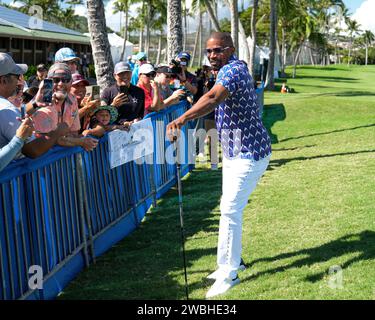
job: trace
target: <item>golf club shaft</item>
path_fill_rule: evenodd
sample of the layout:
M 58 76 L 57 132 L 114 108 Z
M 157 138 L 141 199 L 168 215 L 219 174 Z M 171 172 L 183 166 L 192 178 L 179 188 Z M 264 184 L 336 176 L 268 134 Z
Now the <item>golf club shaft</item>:
M 182 239 L 183 259 L 184 266 L 185 280 L 185 286 L 186 296 L 187 300 L 189 300 L 188 289 L 187 274 L 186 265 L 185 244 L 184 226 L 183 217 L 183 211 L 182 192 L 182 188 L 180 171 L 181 167 L 180 164 L 177 159 L 176 165 L 177 175 L 178 196 L 179 200 L 179 209 L 180 217 L 181 235 Z

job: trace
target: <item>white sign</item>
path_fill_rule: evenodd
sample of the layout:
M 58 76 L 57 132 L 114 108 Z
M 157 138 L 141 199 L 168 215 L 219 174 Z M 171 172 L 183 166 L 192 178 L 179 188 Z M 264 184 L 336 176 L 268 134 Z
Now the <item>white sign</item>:
M 109 147 L 110 165 L 111 169 L 126 163 L 143 157 L 152 154 L 154 151 L 154 147 L 153 143 L 154 139 L 153 134 L 153 128 L 151 119 L 146 119 L 132 124 L 129 131 L 117 130 L 110 132 L 108 136 L 109 140 Z

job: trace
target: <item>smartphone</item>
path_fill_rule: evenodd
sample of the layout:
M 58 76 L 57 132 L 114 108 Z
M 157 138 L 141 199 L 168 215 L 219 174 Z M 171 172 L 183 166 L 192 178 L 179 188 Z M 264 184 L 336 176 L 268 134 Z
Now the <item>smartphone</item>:
M 121 86 L 119 87 L 120 89 L 120 93 L 127 94 L 128 94 L 128 87 L 126 86 Z
M 93 100 L 101 99 L 100 98 L 100 87 L 96 85 L 92 85 L 94 86 L 87 86 L 86 89 L 86 95 L 89 96 L 91 95 Z
M 52 102 L 53 86 L 53 81 L 50 79 L 44 79 L 43 82 L 43 102 L 50 103 Z

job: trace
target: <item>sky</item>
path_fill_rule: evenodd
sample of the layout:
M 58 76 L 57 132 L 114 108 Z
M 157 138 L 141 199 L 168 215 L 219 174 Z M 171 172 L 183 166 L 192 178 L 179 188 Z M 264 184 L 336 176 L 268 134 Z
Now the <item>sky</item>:
M 370 30 L 375 34 L 375 19 L 372 17 L 375 12 L 375 0 L 344 0 L 345 5 L 348 7 L 350 13 L 352 13 L 354 18 L 360 25 L 361 30 Z M 107 25 L 112 29 L 116 31 L 120 31 L 120 13 L 116 14 L 113 14 L 113 4 L 115 0 L 106 1 L 106 15 Z M 76 13 L 83 16 L 86 16 L 86 10 L 85 6 L 76 6 Z M 219 18 L 229 17 L 229 12 L 228 8 L 224 7 L 219 12 Z M 243 3 L 245 8 L 249 7 L 250 0 L 238 0 L 240 9 Z M 191 19 L 190 23 L 190 27 L 193 31 L 194 29 L 193 23 L 194 24 L 196 20 Z M 9 3 L 13 2 L 13 0 L 1 0 L 4 2 Z M 187 0 L 188 7 L 192 0 Z M 134 6 L 131 11 L 135 11 Z

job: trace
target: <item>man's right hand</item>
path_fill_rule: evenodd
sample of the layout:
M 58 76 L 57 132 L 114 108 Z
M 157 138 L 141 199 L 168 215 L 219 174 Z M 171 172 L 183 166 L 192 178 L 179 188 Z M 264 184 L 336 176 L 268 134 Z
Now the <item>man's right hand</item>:
M 117 108 L 122 105 L 127 101 L 126 99 L 126 95 L 123 93 L 118 93 L 111 104 L 113 106 Z
M 167 125 L 167 127 L 166 131 L 168 139 L 172 142 L 176 141 L 178 138 L 179 137 L 181 128 L 184 124 L 184 122 L 180 119 L 182 118 L 178 118 Z
M 27 118 L 23 120 L 22 121 L 22 122 L 19 128 L 18 128 L 15 135 L 23 140 L 25 140 L 33 134 L 34 128 L 33 122 L 31 118 Z
M 98 144 L 98 140 L 94 138 L 89 137 L 86 137 L 82 138 L 82 148 L 83 148 L 87 151 L 92 151 Z

